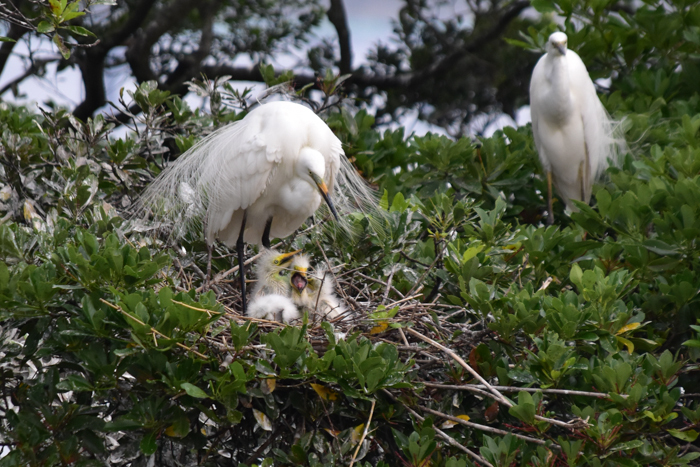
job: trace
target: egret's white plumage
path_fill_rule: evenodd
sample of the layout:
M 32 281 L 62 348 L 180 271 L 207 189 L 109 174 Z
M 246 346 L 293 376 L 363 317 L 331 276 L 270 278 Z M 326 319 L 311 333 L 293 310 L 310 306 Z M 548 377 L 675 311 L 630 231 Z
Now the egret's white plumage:
M 598 97 L 593 83 L 583 62 L 575 52 L 567 49 L 567 35 L 561 32 L 555 32 L 550 36 L 546 46 L 546 54 L 541 57 L 533 71 L 530 87 L 530 100 L 533 136 L 543 168 L 548 177 L 549 187 L 549 220 L 552 221 L 551 181 L 569 210 L 577 210 L 570 200 L 590 201 L 592 183 L 603 174 L 610 161 L 616 163 L 620 154 L 626 150 L 625 139 L 617 135 L 620 126 L 611 119 Z
M 278 294 L 270 294 L 264 295 L 256 296 L 250 304 L 246 312 L 247 316 L 260 319 L 288 323 L 300 318 L 300 314 L 298 309 L 289 297 Z

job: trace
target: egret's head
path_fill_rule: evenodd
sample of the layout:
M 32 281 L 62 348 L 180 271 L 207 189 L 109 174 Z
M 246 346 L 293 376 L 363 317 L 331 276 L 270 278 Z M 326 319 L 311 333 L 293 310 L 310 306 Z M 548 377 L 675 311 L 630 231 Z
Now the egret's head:
M 566 55 L 567 45 L 567 35 L 562 32 L 553 32 L 549 37 L 546 49 L 548 53 L 552 53 L 558 55 Z
M 266 250 L 262 255 L 257 264 L 257 279 L 269 283 L 271 281 L 282 282 L 287 281 L 290 273 L 292 260 L 295 258 L 293 257 L 303 250 L 299 250 L 288 253 L 280 253 L 275 250 Z
M 302 254 L 295 257 L 291 265 L 291 275 L 290 282 L 296 293 L 301 294 L 306 288 L 308 284 L 308 279 L 307 274 L 310 264 L 308 257 Z
M 305 147 L 301 150 L 299 160 L 297 167 L 297 175 L 317 188 L 323 198 L 337 221 L 338 219 L 338 214 L 331 200 L 328 187 L 324 181 L 325 169 L 325 159 L 321 153 L 313 149 Z

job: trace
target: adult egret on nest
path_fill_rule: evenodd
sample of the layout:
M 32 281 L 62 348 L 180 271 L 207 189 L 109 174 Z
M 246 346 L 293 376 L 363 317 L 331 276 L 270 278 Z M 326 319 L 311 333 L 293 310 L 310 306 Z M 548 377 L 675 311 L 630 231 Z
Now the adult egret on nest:
M 582 60 L 575 52 L 567 49 L 567 35 L 561 32 L 551 34 L 546 45 L 546 52 L 537 63 L 533 71 L 530 87 L 530 100 L 533 136 L 548 183 L 548 223 L 553 224 L 552 182 L 570 211 L 577 211 L 571 200 L 589 202 L 593 182 L 604 173 L 610 161 L 617 162 L 618 156 L 626 150 L 624 138 L 616 135 L 619 128 L 616 122 L 612 121 L 598 97 L 593 83 Z
M 181 156 L 150 185 L 141 198 L 141 211 L 151 211 L 156 219 L 171 222 L 180 236 L 202 223 L 210 256 L 212 243 L 217 239 L 230 247 L 236 247 L 239 261 L 243 311 L 246 307 L 244 259 L 244 242 L 261 244 L 269 249 L 271 237 L 280 238 L 290 235 L 325 202 L 333 215 L 343 225 L 344 218 L 339 219 L 332 198 L 340 210 L 371 209 L 375 203 L 372 192 L 345 157 L 340 141 L 320 117 L 305 106 L 290 102 L 278 101 L 260 105 L 242 119 L 218 130 L 198 143 Z
M 290 280 L 292 288 L 291 295 L 293 303 L 303 310 L 307 310 L 310 315 L 316 314 L 327 320 L 332 319 L 344 314 L 346 310 L 334 292 L 335 282 L 332 275 L 323 268 L 319 268 L 312 272 L 309 259 L 306 255 L 300 254 L 293 257 L 291 264 L 291 275 Z

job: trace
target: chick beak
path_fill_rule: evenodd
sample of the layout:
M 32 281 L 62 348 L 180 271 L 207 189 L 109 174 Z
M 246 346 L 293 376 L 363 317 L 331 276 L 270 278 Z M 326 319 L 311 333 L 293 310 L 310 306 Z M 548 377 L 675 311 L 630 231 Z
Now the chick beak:
M 301 249 L 289 253 L 285 253 L 278 256 L 275 259 L 276 264 L 284 264 L 288 262 L 297 254 L 303 251 L 303 249 Z
M 294 288 L 299 292 L 297 293 L 302 293 L 306 287 L 308 283 L 306 275 L 306 269 L 296 269 L 291 278 L 291 283 Z
M 313 179 L 325 201 L 329 207 L 332 213 L 336 220 L 340 220 L 339 219 L 337 212 L 333 204 L 329 195 L 327 186 L 322 178 L 313 172 L 309 172 L 312 179 Z
M 561 42 L 560 43 L 556 43 L 554 44 L 557 49 L 562 55 L 566 55 L 567 48 L 565 43 Z

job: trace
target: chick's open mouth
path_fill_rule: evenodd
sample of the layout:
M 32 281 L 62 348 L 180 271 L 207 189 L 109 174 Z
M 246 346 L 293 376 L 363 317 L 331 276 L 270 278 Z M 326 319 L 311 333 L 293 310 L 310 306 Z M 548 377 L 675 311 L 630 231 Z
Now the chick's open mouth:
M 292 275 L 291 280 L 291 282 L 294 287 L 300 292 L 305 289 L 308 283 L 307 279 L 301 273 L 297 272 L 296 272 Z

